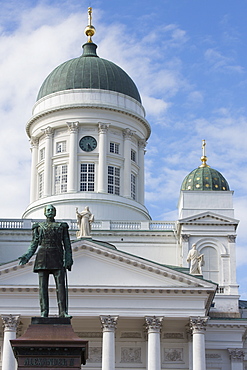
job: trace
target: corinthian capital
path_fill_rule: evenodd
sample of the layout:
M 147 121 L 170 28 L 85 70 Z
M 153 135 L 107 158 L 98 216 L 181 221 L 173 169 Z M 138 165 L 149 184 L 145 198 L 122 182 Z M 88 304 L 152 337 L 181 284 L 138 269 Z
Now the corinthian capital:
M 79 122 L 77 121 L 75 122 L 67 122 L 67 126 L 68 126 L 70 132 L 73 133 L 77 132 L 78 128 L 78 126 Z
M 37 148 L 38 146 L 39 141 L 38 138 L 36 138 L 32 136 L 30 140 L 31 148 Z
M 20 316 L 18 315 L 14 315 L 8 314 L 10 315 L 1 315 L 1 316 L 3 323 L 4 330 L 12 331 L 16 331 L 17 327 L 19 323 Z
M 100 316 L 101 323 L 102 325 L 102 329 L 109 329 L 114 330 L 116 327 L 118 316 L 113 316 L 107 315 L 109 316 Z
M 130 141 L 133 136 L 135 132 L 136 131 L 133 131 L 128 128 L 127 127 L 124 131 L 123 129 L 123 135 L 124 139 L 129 139 Z
M 199 333 L 204 333 L 206 329 L 206 326 L 208 319 L 207 317 L 191 317 L 190 320 L 190 326 L 192 333 L 192 334 Z
M 150 316 L 146 316 L 145 319 L 145 326 L 147 331 L 155 331 L 160 332 L 161 330 L 162 325 L 163 317 Z
M 145 149 L 146 145 L 146 143 L 147 143 L 145 139 L 140 139 L 139 138 L 138 143 L 139 148 L 144 149 Z
M 109 126 L 109 124 L 99 123 L 98 128 L 98 130 L 99 134 L 103 134 L 107 133 Z
M 233 348 L 235 349 L 228 349 L 229 356 L 232 361 L 242 361 L 244 360 L 245 352 L 243 349 Z
M 46 138 L 48 138 L 52 136 L 54 131 L 50 126 L 46 127 L 48 128 L 42 129 L 41 130 L 45 135 Z

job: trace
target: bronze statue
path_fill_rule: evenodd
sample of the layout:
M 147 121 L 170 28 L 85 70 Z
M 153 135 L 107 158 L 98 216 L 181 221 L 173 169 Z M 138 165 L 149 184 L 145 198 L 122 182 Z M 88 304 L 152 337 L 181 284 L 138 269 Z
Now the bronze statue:
M 53 274 L 55 280 L 57 297 L 59 312 L 59 317 L 70 317 L 68 314 L 67 293 L 66 286 L 66 268 L 70 271 L 73 263 L 71 245 L 68 230 L 68 224 L 64 222 L 55 222 L 56 208 L 52 205 L 47 205 L 44 210 L 44 213 L 47 219 L 45 222 L 35 223 L 32 228 L 33 236 L 31 244 L 26 253 L 20 257 L 20 264 L 22 265 L 26 264 L 36 251 L 39 245 L 39 247 L 34 265 L 34 272 L 39 273 L 39 291 L 41 314 L 42 317 L 48 317 L 49 311 L 48 283 L 50 274 Z

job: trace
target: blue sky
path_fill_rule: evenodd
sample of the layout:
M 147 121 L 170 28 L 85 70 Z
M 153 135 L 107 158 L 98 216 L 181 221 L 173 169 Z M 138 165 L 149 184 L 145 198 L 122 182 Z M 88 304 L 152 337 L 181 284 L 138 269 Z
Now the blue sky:
M 45 78 L 57 65 L 81 54 L 81 45 L 87 41 L 83 31 L 87 21 L 87 6 L 93 6 L 93 23 L 97 31 L 93 41 L 98 44 L 98 55 L 119 65 L 132 77 L 139 89 L 152 131 L 147 147 L 146 160 L 146 205 L 154 220 L 174 220 L 178 217 L 176 208 L 181 184 L 185 176 L 200 164 L 201 140 L 207 140 L 208 164 L 222 173 L 228 181 L 234 194 L 235 217 L 240 220 L 237 243 L 238 279 L 243 299 L 247 299 L 247 277 L 245 273 L 247 265 L 246 233 L 247 225 L 247 153 L 245 139 L 247 135 L 247 106 L 246 102 L 247 76 L 246 40 L 247 32 L 247 2 L 243 0 L 234 1 L 230 0 L 160 0 L 153 2 L 143 0 L 121 1 L 106 0 L 90 1 L 77 0 L 61 1 L 22 1 L 0 0 L 1 9 L 0 20 L 0 145 L 1 169 L 0 200 L 1 204 L 0 217 L 20 218 L 29 201 L 30 147 L 25 131 L 25 125 L 30 116 L 40 86 Z

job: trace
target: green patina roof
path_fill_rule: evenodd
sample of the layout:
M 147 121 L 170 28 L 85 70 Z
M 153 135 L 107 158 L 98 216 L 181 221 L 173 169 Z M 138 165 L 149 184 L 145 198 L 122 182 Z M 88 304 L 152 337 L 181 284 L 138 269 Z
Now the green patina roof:
M 80 57 L 67 61 L 56 68 L 50 73 L 43 83 L 38 94 L 37 100 L 52 93 L 65 90 L 76 89 L 97 89 L 108 90 L 118 92 L 129 96 L 141 103 L 141 99 L 137 88 L 135 84 L 125 71 L 115 64 L 107 60 L 97 57 L 96 50 L 97 46 L 93 43 L 87 43 L 83 45 L 83 53 Z
M 187 190 L 208 191 L 229 191 L 230 189 L 228 183 L 225 179 L 220 172 L 208 166 L 200 166 L 188 174 L 183 181 L 181 188 L 181 190 Z

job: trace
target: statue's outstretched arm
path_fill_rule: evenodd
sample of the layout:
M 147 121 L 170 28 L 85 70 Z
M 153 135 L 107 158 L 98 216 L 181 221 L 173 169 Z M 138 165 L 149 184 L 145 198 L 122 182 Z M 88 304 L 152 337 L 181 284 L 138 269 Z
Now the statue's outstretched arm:
M 38 226 L 36 223 L 33 227 L 33 236 L 31 244 L 26 253 L 25 253 L 20 257 L 19 258 L 19 264 L 22 265 L 26 264 L 34 254 L 36 251 L 38 247 L 39 243 L 39 235 Z

